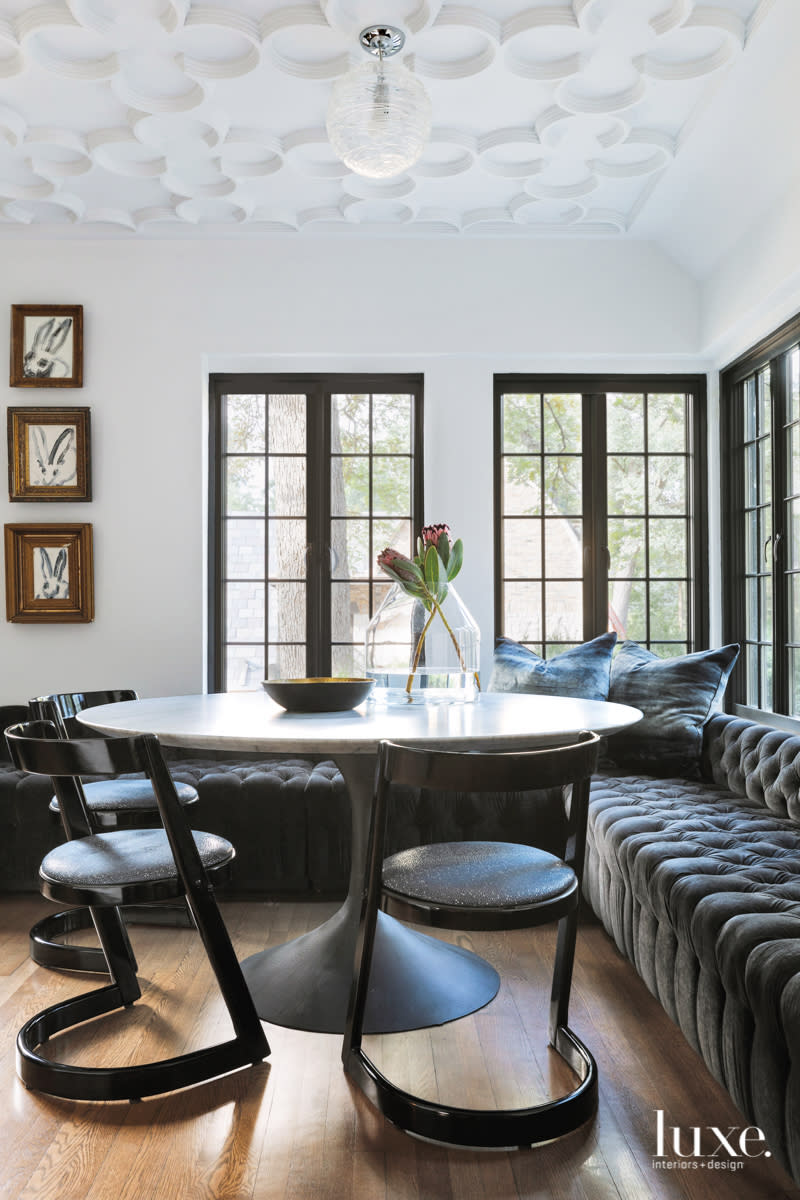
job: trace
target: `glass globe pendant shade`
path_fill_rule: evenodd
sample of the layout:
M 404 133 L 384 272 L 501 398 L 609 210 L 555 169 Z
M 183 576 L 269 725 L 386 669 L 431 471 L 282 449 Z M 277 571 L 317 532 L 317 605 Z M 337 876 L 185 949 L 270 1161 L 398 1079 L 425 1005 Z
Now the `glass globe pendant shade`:
M 406 67 L 380 59 L 362 64 L 338 80 L 332 91 L 327 116 L 327 132 L 334 151 L 352 172 L 368 178 L 381 179 L 396 176 L 411 167 L 421 156 L 431 130 L 431 104 L 423 85 Z

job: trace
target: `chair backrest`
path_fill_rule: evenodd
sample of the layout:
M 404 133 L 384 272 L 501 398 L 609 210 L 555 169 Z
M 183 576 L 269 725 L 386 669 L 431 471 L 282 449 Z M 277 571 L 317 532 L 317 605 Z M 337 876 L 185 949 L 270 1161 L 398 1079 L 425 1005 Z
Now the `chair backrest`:
M 378 767 L 378 789 L 381 804 L 385 804 L 391 783 L 427 789 L 476 792 L 510 792 L 571 786 L 571 794 L 566 808 L 567 828 L 564 859 L 581 878 L 585 842 L 591 776 L 596 768 L 601 737 L 589 731 L 583 731 L 569 744 L 527 751 L 485 753 L 444 751 L 405 746 L 387 741 L 380 743 Z
M 77 714 L 87 708 L 138 699 L 136 691 L 129 689 L 118 689 L 52 694 L 36 697 L 28 701 L 31 713 L 35 720 L 51 721 L 55 724 L 61 737 L 105 738 L 99 731 L 94 731 L 76 721 Z
M 144 771 L 152 784 L 160 815 L 177 863 L 190 871 L 199 870 L 198 879 L 204 877 L 194 840 L 183 815 L 174 784 L 163 758 L 158 738 L 154 735 L 75 740 L 64 740 L 53 722 L 35 721 L 9 727 L 5 735 L 12 762 L 23 772 L 50 775 L 58 801 L 65 830 L 69 840 L 90 835 L 94 832 L 86 807 L 80 777 L 86 775 L 114 776 L 124 772 Z
M 386 779 L 397 783 L 424 788 L 459 791 L 517 791 L 562 786 L 591 776 L 596 767 L 600 737 L 594 733 L 582 731 L 574 743 L 527 751 L 484 753 L 443 751 L 407 746 L 388 741 L 380 744 L 379 770 Z

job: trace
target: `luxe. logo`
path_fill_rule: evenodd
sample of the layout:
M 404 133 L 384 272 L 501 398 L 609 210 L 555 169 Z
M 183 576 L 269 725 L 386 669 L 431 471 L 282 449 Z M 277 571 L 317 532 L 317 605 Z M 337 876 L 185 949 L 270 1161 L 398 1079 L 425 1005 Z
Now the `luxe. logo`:
M 658 1109 L 656 1113 L 656 1149 L 652 1164 L 655 1169 L 696 1169 L 739 1170 L 744 1164 L 744 1160 L 761 1157 L 771 1157 L 763 1131 L 757 1127 L 729 1127 L 724 1130 L 716 1126 L 693 1126 L 683 1129 L 679 1126 L 666 1126 L 664 1110 Z M 673 1155 L 680 1161 L 673 1161 L 667 1157 Z

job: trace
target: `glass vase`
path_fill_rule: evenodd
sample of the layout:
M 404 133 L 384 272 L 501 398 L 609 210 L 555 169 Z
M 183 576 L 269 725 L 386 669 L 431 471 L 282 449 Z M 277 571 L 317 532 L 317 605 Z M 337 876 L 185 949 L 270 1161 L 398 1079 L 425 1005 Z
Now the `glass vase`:
M 366 636 L 366 675 L 376 681 L 371 696 L 372 703 L 388 705 L 462 703 L 474 701 L 479 693 L 479 665 L 480 633 L 477 625 L 451 583 L 441 604 L 429 611 L 422 601 L 410 595 L 396 582 L 389 591 L 367 627 Z

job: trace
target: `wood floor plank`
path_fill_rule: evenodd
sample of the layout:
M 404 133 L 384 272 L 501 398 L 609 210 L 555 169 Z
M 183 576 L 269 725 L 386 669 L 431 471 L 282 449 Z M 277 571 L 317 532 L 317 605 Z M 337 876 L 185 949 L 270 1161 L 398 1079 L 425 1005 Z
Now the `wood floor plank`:
M 191 1089 L 129 1105 L 72 1103 L 27 1093 L 14 1074 L 13 1038 L 24 1017 L 51 1002 L 104 982 L 34 967 L 27 958 L 27 928 L 43 910 L 34 897 L 2 900 L 0 963 L 0 1047 L 0 1200 L 459 1200 L 531 1200 L 535 1197 L 622 1200 L 800 1200 L 800 1191 L 772 1159 L 749 1160 L 738 1173 L 654 1169 L 656 1107 L 664 1108 L 668 1125 L 744 1125 L 740 1113 L 599 926 L 587 924 L 579 934 L 571 1021 L 595 1054 L 601 1075 L 598 1119 L 566 1138 L 531 1150 L 484 1152 L 442 1147 L 407 1136 L 387 1123 L 342 1073 L 339 1037 L 266 1026 L 272 1050 L 270 1062 Z M 466 940 L 502 969 L 503 983 L 498 998 L 481 1012 L 441 1028 L 367 1038 L 367 1050 L 396 1083 L 435 1097 L 440 1086 L 447 1100 L 513 1105 L 563 1090 L 565 1069 L 547 1045 L 547 1006 L 554 940 L 551 930 L 473 935 Z M 138 926 L 132 930 L 143 986 L 143 998 L 130 1010 L 99 1019 L 54 1040 L 51 1051 L 87 1060 L 134 1061 L 212 1042 L 227 1033 L 229 1020 L 197 935 L 193 930 Z M 336 910 L 332 903 L 234 901 L 222 905 L 237 951 L 243 956 L 311 929 Z

